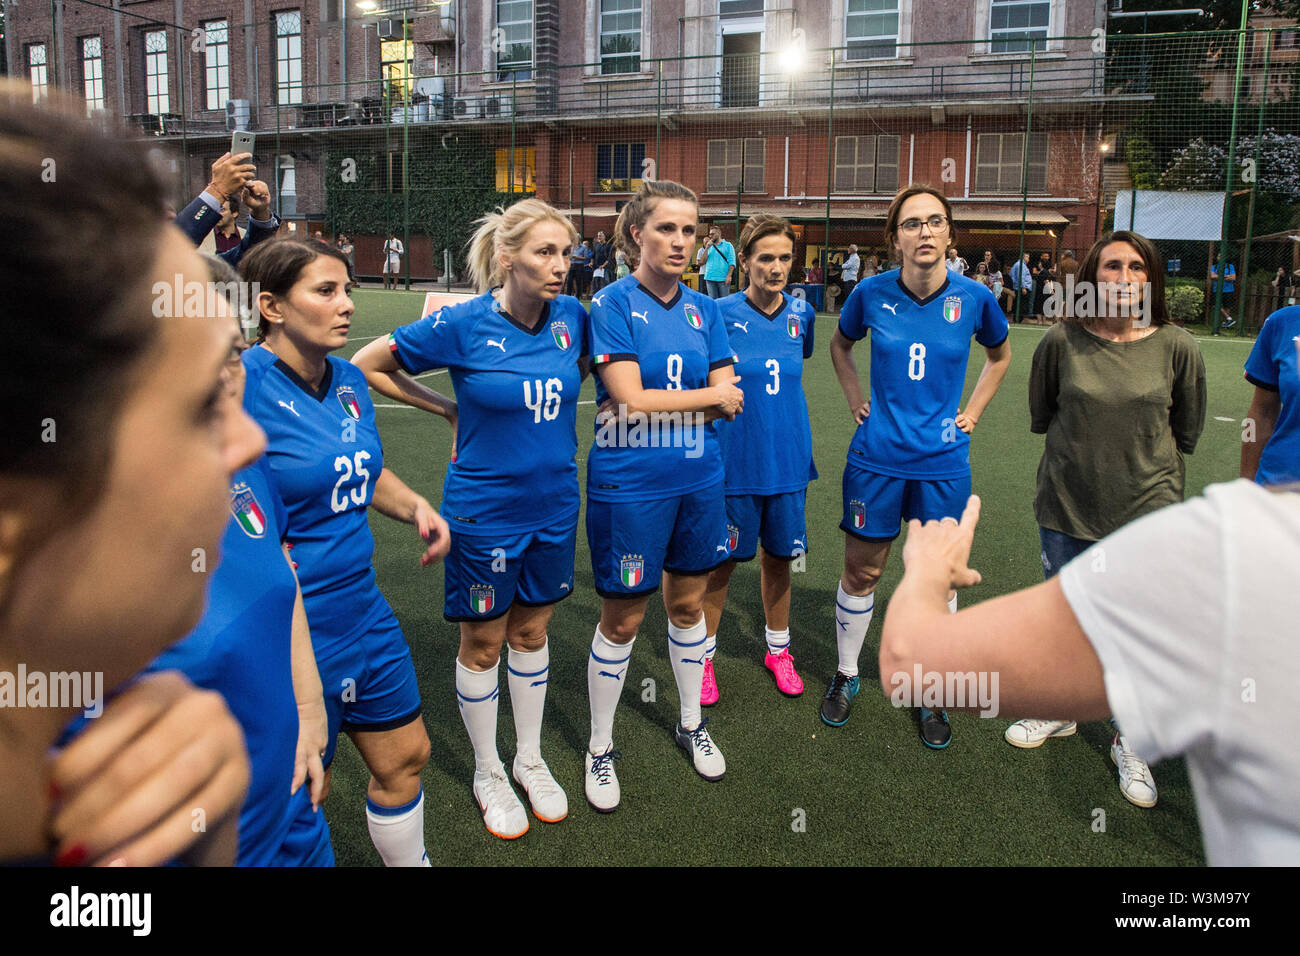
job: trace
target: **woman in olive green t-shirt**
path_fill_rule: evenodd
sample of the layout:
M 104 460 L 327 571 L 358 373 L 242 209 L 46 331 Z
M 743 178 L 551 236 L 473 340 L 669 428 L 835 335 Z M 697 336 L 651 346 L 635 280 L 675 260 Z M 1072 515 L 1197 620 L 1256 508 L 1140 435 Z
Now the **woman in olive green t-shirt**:
M 1184 499 L 1185 455 L 1193 453 L 1206 416 L 1206 371 L 1197 343 L 1188 332 L 1171 324 L 1165 302 L 1162 258 L 1150 240 L 1133 232 L 1118 231 L 1100 238 L 1080 265 L 1073 301 L 1066 304 L 1066 318 L 1046 332 L 1034 355 L 1030 378 L 1031 431 L 1046 435 L 1034 504 L 1045 576 L 1051 578 L 1068 562 L 1105 536 L 1141 516 Z M 1149 769 L 1117 731 L 1111 749 L 1125 797 L 1137 806 L 1153 807 L 1158 795 Z M 1038 748 L 1047 738 L 1073 735 L 1078 727 L 1073 720 L 1024 719 L 1009 726 L 1006 741 L 1020 748 Z

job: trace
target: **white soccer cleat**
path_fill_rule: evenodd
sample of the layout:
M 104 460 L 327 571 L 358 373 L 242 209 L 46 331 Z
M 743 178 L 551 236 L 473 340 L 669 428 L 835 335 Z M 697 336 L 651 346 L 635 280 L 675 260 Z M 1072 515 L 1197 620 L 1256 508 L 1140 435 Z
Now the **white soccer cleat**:
M 515 839 L 526 833 L 529 827 L 527 814 L 521 802 L 511 787 L 502 767 L 499 765 L 489 773 L 475 772 L 473 786 L 473 795 L 481 810 L 487 830 L 494 835 L 503 839 Z
M 1068 720 L 1035 719 L 1031 718 L 1017 721 L 1011 724 L 1004 733 L 1005 740 L 1013 746 L 1024 749 L 1038 748 L 1048 739 L 1054 737 L 1067 737 L 1075 734 L 1077 730 L 1077 722 Z
M 518 753 L 513 761 L 512 774 L 515 780 L 526 791 L 534 815 L 543 822 L 556 823 L 564 819 L 568 812 L 567 794 L 555 780 L 544 760 L 539 756 L 532 762 L 524 762 Z
M 725 760 L 706 730 L 707 718 L 695 730 L 687 731 L 680 723 L 675 729 L 674 736 L 678 745 L 691 754 L 695 770 L 708 781 L 718 781 L 724 776 L 726 768 Z
M 608 813 L 617 809 L 621 801 L 621 790 L 614 768 L 613 761 L 622 755 L 611 746 L 601 755 L 593 755 L 589 751 L 585 753 L 585 794 L 588 802 L 597 812 Z
M 1121 791 L 1127 800 L 1138 807 L 1147 808 L 1156 806 L 1158 794 L 1155 783 L 1148 766 L 1130 747 L 1126 738 L 1117 733 L 1112 741 L 1111 756 L 1119 770 L 1119 782 Z

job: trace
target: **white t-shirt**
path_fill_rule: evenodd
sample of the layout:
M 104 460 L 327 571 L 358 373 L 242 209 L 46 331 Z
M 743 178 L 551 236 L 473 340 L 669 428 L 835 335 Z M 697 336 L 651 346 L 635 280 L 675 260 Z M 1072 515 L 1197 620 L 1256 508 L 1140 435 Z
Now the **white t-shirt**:
M 1300 492 L 1271 492 L 1246 479 L 1208 487 L 1204 496 L 1154 512 L 1106 538 L 1067 565 L 1060 574 L 1063 592 L 1102 663 L 1108 700 L 1119 725 L 1137 753 L 1150 762 L 1181 753 L 1186 759 L 1209 863 L 1213 865 L 1300 865 L 1300 589 Z
M 390 239 L 385 242 L 385 252 L 389 259 L 395 259 L 404 253 L 404 248 L 401 240 L 395 239 Z
M 965 260 L 960 257 L 945 260 L 947 269 L 963 276 L 968 271 L 968 265 Z
M 860 262 L 859 256 L 854 252 L 843 261 L 841 277 L 843 281 L 856 281 L 858 277 Z

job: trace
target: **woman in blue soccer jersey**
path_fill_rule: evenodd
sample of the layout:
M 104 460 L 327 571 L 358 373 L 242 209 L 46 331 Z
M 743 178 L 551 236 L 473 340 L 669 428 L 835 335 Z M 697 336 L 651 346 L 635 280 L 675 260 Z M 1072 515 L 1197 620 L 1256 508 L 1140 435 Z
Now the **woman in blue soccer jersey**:
M 527 832 L 528 816 L 510 784 L 497 751 L 498 665 L 503 644 L 508 645 L 508 682 L 517 735 L 512 775 L 527 793 L 535 816 L 545 822 L 558 822 L 568 814 L 567 798 L 541 757 L 540 734 L 549 673 L 548 625 L 555 604 L 571 594 L 580 497 L 577 476 L 576 406 L 586 365 L 585 311 L 576 298 L 561 295 L 577 235 L 570 221 L 535 197 L 484 217 L 470 245 L 469 266 L 481 296 L 443 309 L 366 346 L 353 358 L 377 392 L 452 420 L 458 448 L 446 478 L 441 508 L 452 529 L 452 547 L 445 564 L 445 617 L 461 626 L 455 685 L 459 708 L 475 753 L 473 792 L 489 832 L 507 840 Z M 409 377 L 431 368 L 449 368 L 457 400 L 452 402 Z
M 717 424 L 724 457 L 726 501 L 731 560 L 711 572 L 704 605 L 708 635 L 701 701 L 707 707 L 720 699 L 713 664 L 718 629 L 736 562 L 752 560 L 761 540 L 761 593 L 765 615 L 766 665 L 782 694 L 797 696 L 804 690 L 790 651 L 789 619 L 792 564 L 807 552 L 805 509 L 807 483 L 817 475 L 812 461 L 810 420 L 802 385 L 803 360 L 812 354 L 814 311 L 805 300 L 783 293 L 793 260 L 794 230 L 786 219 L 762 213 L 748 220 L 738 239 L 740 268 L 750 276 L 747 289 L 718 301 L 745 392 L 745 412 L 732 422 Z
M 616 226 L 616 242 L 638 262 L 633 273 L 592 297 L 589 341 L 599 375 L 596 400 L 601 404 L 588 469 L 587 529 L 597 590 L 604 599 L 587 666 L 592 728 L 585 760 L 587 800 L 600 812 L 614 811 L 621 799 L 613 762 L 613 722 L 634 640 L 650 597 L 663 579 L 670 657 L 681 706 L 674 737 L 706 780 L 721 780 L 726 765 L 701 717 L 700 696 L 707 634 L 702 606 L 710 572 L 729 558 L 721 454 L 712 419 L 733 417 L 743 409 L 744 396 L 733 370 L 734 358 L 715 302 L 680 283 L 695 241 L 699 205 L 693 192 L 676 182 L 647 180 L 620 213 Z
M 194 627 L 203 609 L 211 567 L 228 521 L 230 476 L 260 456 L 265 439 L 229 393 L 230 330 L 211 316 L 161 308 L 153 288 L 206 282 L 207 273 L 192 244 L 161 216 L 163 184 L 137 142 L 86 118 L 84 102 L 55 92 L 35 107 L 28 87 L 11 85 L 0 113 L 0 285 L 7 299 L 6 329 L 33 303 L 51 311 L 9 338 L 0 361 L 0 390 L 7 413 L 0 422 L 0 793 L 0 862 L 153 866 L 189 850 L 189 862 L 233 863 L 238 813 L 249 777 L 240 729 L 218 693 L 196 689 L 174 671 L 124 684 L 155 656 Z M 89 712 L 88 729 L 57 753 L 52 748 L 70 718 Z M 40 157 L 58 157 L 58 186 L 43 183 Z M 193 827 L 195 806 L 205 809 L 205 827 Z
M 370 506 L 391 518 L 415 525 L 427 546 L 420 564 L 436 563 L 450 546 L 447 525 L 432 506 L 384 466 L 382 449 L 364 376 L 354 365 L 329 354 L 346 344 L 353 308 L 346 257 L 322 242 L 285 239 L 261 244 L 240 263 L 245 279 L 258 285 L 260 343 L 243 354 L 247 377 L 244 405 L 268 433 L 270 470 L 288 513 L 287 541 L 291 542 L 330 721 L 325 766 L 331 762 L 339 730 L 347 731 L 371 771 L 366 812 L 371 838 L 387 866 L 426 866 L 420 772 L 429 757 L 429 740 L 422 721 L 420 697 L 409 649 L 396 619 L 376 584 L 372 561 L 374 545 L 366 514 Z
M 959 518 L 970 493 L 969 437 L 1004 378 L 1010 362 L 1007 322 L 988 288 L 945 267 L 946 249 L 955 242 L 951 205 L 939 190 L 915 184 L 900 191 L 891 202 L 885 224 L 885 241 L 901 255 L 902 267 L 862 281 L 845 303 L 830 349 L 836 374 L 858 427 L 849 449 L 843 483 L 844 568 L 836 598 L 838 669 L 821 704 L 821 719 L 831 727 L 846 724 L 859 685 L 858 660 L 874 609 L 874 593 L 903 520 Z M 920 707 L 920 736 L 927 746 L 940 750 L 952 740 L 946 712 Z M 986 349 L 987 359 L 964 410 L 960 406 L 972 337 Z M 865 397 L 851 349 L 870 332 L 871 338 L 870 401 Z
M 1297 358 L 1300 347 L 1300 306 L 1288 306 L 1273 313 L 1267 318 L 1245 364 L 1245 377 L 1255 388 L 1242 439 L 1240 476 L 1266 486 L 1300 482 L 1300 379 L 1297 375 Z

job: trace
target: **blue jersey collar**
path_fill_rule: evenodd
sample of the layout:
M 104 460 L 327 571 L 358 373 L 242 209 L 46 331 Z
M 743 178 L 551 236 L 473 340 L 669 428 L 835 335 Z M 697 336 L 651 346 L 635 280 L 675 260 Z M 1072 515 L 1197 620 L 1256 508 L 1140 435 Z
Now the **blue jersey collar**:
M 637 286 L 665 310 L 671 309 L 682 298 L 682 286 L 679 282 L 676 288 L 675 293 L 672 299 L 668 301 L 664 301 L 640 282 L 638 281 Z
M 314 389 L 291 367 L 281 359 L 277 357 L 274 365 L 295 385 L 318 402 L 322 401 L 328 394 L 332 381 L 333 367 L 327 358 L 326 371 L 319 389 Z
M 945 280 L 941 287 L 924 299 L 918 297 L 903 283 L 900 269 L 896 281 L 901 290 L 918 306 L 923 306 L 933 301 L 943 294 L 948 290 L 950 283 L 949 277 L 945 276 Z

